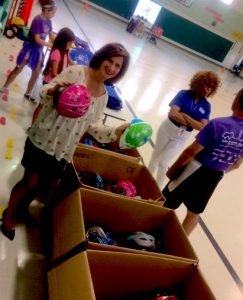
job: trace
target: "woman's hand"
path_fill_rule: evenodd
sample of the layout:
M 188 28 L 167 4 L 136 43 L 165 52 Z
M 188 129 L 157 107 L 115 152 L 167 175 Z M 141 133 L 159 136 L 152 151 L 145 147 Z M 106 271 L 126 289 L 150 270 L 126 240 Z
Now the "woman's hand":
M 58 89 L 62 87 L 66 87 L 72 84 L 68 82 L 61 82 L 63 83 L 58 83 L 53 87 L 49 89 L 48 90 L 47 94 L 51 96 L 52 96 L 56 93 Z
M 116 128 L 115 133 L 117 137 L 117 140 L 119 140 L 121 136 L 124 132 L 126 129 L 126 128 L 130 127 L 131 124 L 129 123 L 125 123 Z
M 171 178 L 173 173 L 174 173 L 174 169 L 172 168 L 168 168 L 167 173 L 166 171 L 166 176 L 170 179 Z

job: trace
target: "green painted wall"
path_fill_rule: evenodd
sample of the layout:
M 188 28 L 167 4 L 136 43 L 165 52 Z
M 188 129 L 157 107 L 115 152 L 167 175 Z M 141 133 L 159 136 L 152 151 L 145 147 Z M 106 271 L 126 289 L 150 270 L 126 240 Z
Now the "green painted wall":
M 243 36 L 243 14 L 241 14 L 219 0 L 194 0 L 190 8 L 186 7 L 179 3 L 174 0 L 157 0 L 153 2 L 155 2 L 165 6 L 169 9 L 171 8 L 175 12 L 182 13 L 184 17 L 188 17 L 192 20 L 196 21 L 202 25 L 210 27 L 218 32 L 231 38 L 234 38 L 233 32 L 240 32 Z M 224 23 L 217 23 L 216 27 L 212 27 L 211 24 L 213 20 L 213 16 L 206 10 L 207 6 L 220 14 L 221 14 L 224 21 Z

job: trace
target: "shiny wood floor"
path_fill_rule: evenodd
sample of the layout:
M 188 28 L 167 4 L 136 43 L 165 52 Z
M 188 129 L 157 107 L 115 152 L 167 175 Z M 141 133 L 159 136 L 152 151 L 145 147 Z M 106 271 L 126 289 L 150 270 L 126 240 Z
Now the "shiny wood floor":
M 213 117 L 231 114 L 230 107 L 234 95 L 243 85 L 242 79 L 212 63 L 165 42 L 161 41 L 155 46 L 144 39 L 139 39 L 125 31 L 126 24 L 92 8 L 84 12 L 80 3 L 75 1 L 59 0 L 57 13 L 53 21 L 55 31 L 67 26 L 74 30 L 76 35 L 90 43 L 92 49 L 96 49 L 108 42 L 117 41 L 125 45 L 132 56 L 132 61 L 129 71 L 118 86 L 126 103 L 123 110 L 117 115 L 129 121 L 136 116 L 150 123 L 154 130 L 153 141 L 160 124 L 166 116 L 168 109 L 168 103 L 178 90 L 187 88 L 192 74 L 199 70 L 212 70 L 218 72 L 222 79 L 222 84 L 218 92 L 211 101 Z M 225 176 L 209 203 L 207 209 L 201 217 L 201 223 L 190 236 L 190 240 L 200 260 L 200 268 L 213 292 L 218 300 L 243 300 L 243 220 L 242 216 L 243 206 L 242 196 L 243 176 L 243 167 Z M 39 234 L 37 230 L 28 230 L 23 226 L 17 229 L 15 241 L 11 242 L 7 240 L 0 233 L 0 299 L 7 300 L 27 299 L 33 300 L 45 299 L 43 273 L 45 258 L 42 254 L 39 242 Z M 26 69 L 11 86 L 8 101 L 0 100 L 0 117 L 6 118 L 6 124 L 0 124 L 0 157 L 1 167 L 0 180 L 1 184 L 0 195 L 0 202 L 1 208 L 6 207 L 10 189 L 23 172 L 22 168 L 19 164 L 23 151 L 23 145 L 34 107 L 31 103 L 23 100 L 26 84 L 30 74 L 30 70 Z M 21 41 L 16 39 L 8 40 L 3 37 L 0 41 L 1 45 L 0 50 L 1 63 L 0 74 L 0 86 L 4 81 L 7 70 L 14 67 L 15 62 L 8 61 L 10 55 L 16 56 L 21 46 Z M 152 146 L 148 144 L 139 149 L 147 165 L 152 151 Z M 11 159 L 5 158 L 8 149 L 7 144 L 10 138 L 13 142 Z M 182 207 L 177 210 L 178 217 L 182 220 L 186 209 Z M 111 125 L 120 124 L 117 120 L 108 117 L 107 124 Z M 38 98 L 38 90 L 41 84 L 41 79 L 36 86 L 34 93 Z M 39 12 L 39 7 L 34 7 L 32 17 Z

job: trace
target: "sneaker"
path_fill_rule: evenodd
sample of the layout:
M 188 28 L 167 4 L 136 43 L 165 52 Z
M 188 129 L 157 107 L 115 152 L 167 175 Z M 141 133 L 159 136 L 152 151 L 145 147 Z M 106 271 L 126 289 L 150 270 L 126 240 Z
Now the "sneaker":
M 37 101 L 34 99 L 36 98 L 34 98 L 28 94 L 25 94 L 24 97 L 29 101 L 34 104 L 37 104 Z

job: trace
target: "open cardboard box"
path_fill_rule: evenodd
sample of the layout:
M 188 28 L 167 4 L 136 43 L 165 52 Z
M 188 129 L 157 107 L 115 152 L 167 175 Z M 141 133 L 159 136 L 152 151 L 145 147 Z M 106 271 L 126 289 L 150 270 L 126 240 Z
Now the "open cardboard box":
M 49 300 L 68 300 L 72 299 L 79 300 L 132 300 L 142 299 L 135 296 L 158 288 L 166 290 L 173 289 L 177 294 L 179 300 L 216 300 L 198 268 L 193 262 L 179 260 L 168 258 L 159 258 L 154 256 L 114 252 L 88 250 L 71 258 L 52 270 L 48 272 L 48 280 Z
M 143 199 L 162 200 L 162 194 L 155 180 L 146 167 L 138 163 L 119 156 L 111 155 L 109 151 L 103 153 L 98 151 L 94 147 L 90 147 L 82 148 L 78 147 L 73 157 L 73 164 L 78 174 L 81 171 L 91 172 L 98 173 L 102 178 L 107 179 L 112 179 L 117 181 L 122 180 L 128 180 L 134 184 L 137 190 L 137 194 Z M 109 193 L 109 192 L 82 183 L 83 187 Z
M 156 232 L 157 238 L 160 242 L 160 248 L 155 252 L 146 252 L 125 247 L 104 245 L 87 241 L 87 249 L 93 249 L 111 251 L 137 253 L 156 256 L 173 256 L 183 260 L 191 260 L 198 263 L 198 259 L 178 219 L 173 211 L 165 208 L 150 204 L 137 200 L 132 200 L 124 197 L 109 193 L 103 193 L 92 190 L 81 188 L 80 191 L 76 191 L 58 205 L 54 210 L 54 242 L 53 257 L 54 259 L 62 256 L 86 240 L 86 231 L 85 224 L 98 225 L 106 230 L 116 234 L 120 234 L 129 232 L 142 231 L 149 233 Z
M 80 143 L 76 149 L 76 153 L 81 151 L 84 150 L 92 148 L 93 150 L 98 152 L 99 153 L 104 153 L 115 157 L 122 158 L 133 161 L 139 163 L 139 162 L 143 163 L 143 159 L 140 154 L 138 150 L 136 148 L 134 149 L 125 149 L 118 151 L 117 149 L 115 150 L 109 150 L 97 147 L 91 146 L 81 143 Z

